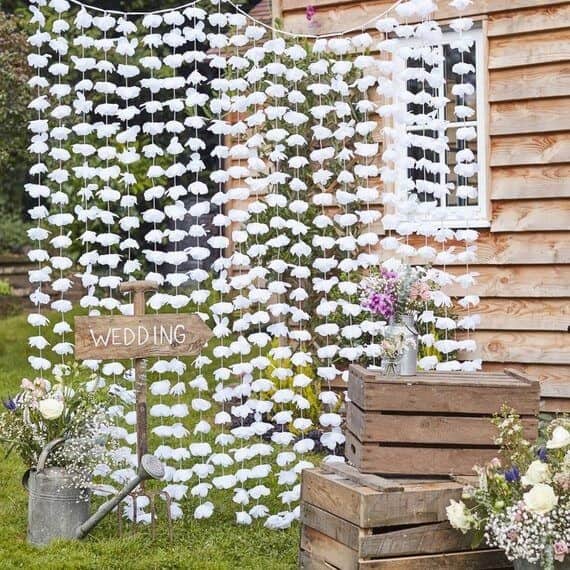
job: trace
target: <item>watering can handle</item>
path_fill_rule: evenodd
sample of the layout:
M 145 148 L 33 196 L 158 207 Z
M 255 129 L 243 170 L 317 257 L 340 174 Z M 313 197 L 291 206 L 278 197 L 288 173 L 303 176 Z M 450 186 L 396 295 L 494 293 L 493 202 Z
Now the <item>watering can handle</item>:
M 47 460 L 48 456 L 52 450 L 66 442 L 66 438 L 57 438 L 48 443 L 44 448 L 41 453 L 38 459 L 36 471 L 39 472 L 45 468 L 45 464 Z

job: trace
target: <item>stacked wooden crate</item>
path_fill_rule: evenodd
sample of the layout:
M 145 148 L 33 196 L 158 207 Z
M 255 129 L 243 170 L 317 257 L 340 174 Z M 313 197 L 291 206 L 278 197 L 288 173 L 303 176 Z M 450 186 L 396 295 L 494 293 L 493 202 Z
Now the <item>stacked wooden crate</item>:
M 301 504 L 301 539 L 299 565 L 303 570 L 487 570 L 513 567 L 499 550 L 470 550 L 470 538 L 452 529 L 446 520 L 445 509 L 451 499 L 460 500 L 463 488 L 459 483 L 448 480 L 389 479 L 360 473 L 355 468 L 342 464 L 329 464 L 317 469 L 305 470 L 302 477 Z
M 504 404 L 512 408 L 522 417 L 526 438 L 534 440 L 537 436 L 540 390 L 539 384 L 515 372 L 495 373 L 426 373 L 411 377 L 387 377 L 359 366 L 351 366 L 349 379 L 346 436 L 346 458 L 362 472 L 390 475 L 400 474 L 425 476 L 464 475 L 472 474 L 474 464 L 483 464 L 499 454 L 495 442 L 496 430 L 491 421 L 493 414 L 498 413 Z

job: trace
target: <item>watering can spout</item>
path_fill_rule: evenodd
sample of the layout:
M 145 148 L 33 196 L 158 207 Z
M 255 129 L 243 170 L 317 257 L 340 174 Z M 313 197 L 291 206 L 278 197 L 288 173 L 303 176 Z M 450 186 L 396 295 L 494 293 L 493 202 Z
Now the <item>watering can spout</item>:
M 95 526 L 144 480 L 153 479 L 162 479 L 165 473 L 163 464 L 153 455 L 147 454 L 142 457 L 137 476 L 127 483 L 119 493 L 99 507 L 99 509 L 85 522 L 76 528 L 75 535 L 78 539 L 85 537 Z

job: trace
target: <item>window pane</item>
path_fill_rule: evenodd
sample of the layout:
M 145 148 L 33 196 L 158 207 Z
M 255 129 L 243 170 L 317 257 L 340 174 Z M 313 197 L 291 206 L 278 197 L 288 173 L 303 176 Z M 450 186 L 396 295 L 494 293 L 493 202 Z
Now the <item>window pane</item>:
M 440 184 L 441 176 L 437 170 L 440 165 L 441 158 L 439 153 L 433 150 L 425 149 L 420 146 L 413 146 L 408 148 L 408 156 L 413 158 L 420 163 L 413 168 L 408 170 L 408 177 L 412 179 L 415 183 L 417 188 L 410 193 L 418 196 L 419 201 L 424 202 L 438 200 L 434 196 L 429 183 Z M 434 131 L 423 130 L 414 132 L 412 136 L 438 138 L 438 133 Z M 430 162 L 433 163 L 433 168 Z
M 431 87 L 427 81 L 423 81 L 420 79 L 411 79 L 407 81 L 407 89 L 411 94 L 416 95 L 424 92 L 432 96 L 437 96 L 437 89 Z M 407 107 L 407 110 L 414 115 L 427 114 L 433 111 L 433 107 L 426 103 L 410 102 Z M 432 66 L 428 65 L 421 59 L 408 58 L 407 63 L 407 68 L 423 69 L 427 72 L 432 71 Z
M 444 52 L 445 62 L 444 71 L 446 80 L 445 95 L 450 101 L 446 106 L 445 113 L 446 121 L 455 122 L 459 120 L 455 115 L 455 105 L 464 105 L 470 107 L 475 113 L 465 120 L 475 121 L 477 117 L 476 110 L 476 72 L 471 72 L 461 76 L 453 73 L 452 68 L 457 63 L 462 62 L 476 66 L 476 45 L 473 40 L 468 51 L 461 52 L 460 50 L 451 48 L 449 44 L 444 45 Z M 452 93 L 453 87 L 461 82 L 461 77 L 463 77 L 463 83 L 472 85 L 475 89 L 474 93 L 470 94 L 457 96 Z
M 447 206 L 469 206 L 478 204 L 478 200 L 476 197 L 466 198 L 459 198 L 456 192 L 457 186 L 471 186 L 478 189 L 478 177 L 477 173 L 468 178 L 464 176 L 459 176 L 453 171 L 457 163 L 456 157 L 457 152 L 468 149 L 472 152 L 475 158 L 475 162 L 477 162 L 477 140 L 466 141 L 464 140 L 457 140 L 456 135 L 457 128 L 450 128 L 446 131 L 449 141 L 449 151 L 446 152 L 446 162 L 450 170 L 447 179 L 448 183 L 453 184 L 453 188 L 447 196 Z

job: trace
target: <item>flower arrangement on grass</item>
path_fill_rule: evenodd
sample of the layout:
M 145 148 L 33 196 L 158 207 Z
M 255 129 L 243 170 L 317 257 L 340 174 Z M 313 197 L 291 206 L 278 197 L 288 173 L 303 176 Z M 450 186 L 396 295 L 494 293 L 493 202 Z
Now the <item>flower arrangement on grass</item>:
M 501 447 L 503 460 L 495 459 L 485 466 L 475 468 L 479 476 L 478 487 L 465 489 L 463 501 L 452 501 L 447 510 L 447 516 L 453 527 L 464 533 L 474 532 L 474 547 L 483 541 L 489 546 L 503 549 L 509 560 L 539 564 L 547 570 L 555 567 L 555 563 L 564 561 L 570 550 L 570 419 L 556 419 L 546 427 L 546 443 L 533 445 L 524 439 L 522 421 L 512 410 L 503 409 L 501 415 L 493 419 L 500 432 L 497 442 Z
M 383 268 L 371 271 L 370 275 L 364 277 L 360 284 L 361 294 L 361 305 L 377 316 L 387 321 L 399 321 L 402 316 L 416 313 L 422 311 L 431 299 L 431 292 L 436 288 L 436 284 L 428 278 L 427 270 L 422 267 L 415 267 L 403 265 L 397 270 Z
M 84 376 L 77 367 L 59 366 L 54 384 L 43 378 L 22 379 L 20 393 L 3 401 L 4 411 L 0 416 L 0 442 L 6 450 L 6 456 L 15 450 L 29 469 L 35 467 L 42 451 L 48 443 L 60 438 L 66 441 L 62 445 L 54 448 L 47 461 L 48 466 L 64 467 L 72 475 L 74 484 L 80 488 L 87 488 L 96 466 L 110 462 L 112 441 L 108 436 L 111 428 L 104 403 L 95 393 L 87 390 Z

